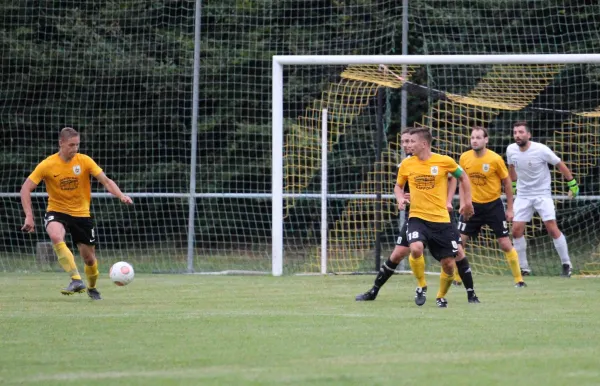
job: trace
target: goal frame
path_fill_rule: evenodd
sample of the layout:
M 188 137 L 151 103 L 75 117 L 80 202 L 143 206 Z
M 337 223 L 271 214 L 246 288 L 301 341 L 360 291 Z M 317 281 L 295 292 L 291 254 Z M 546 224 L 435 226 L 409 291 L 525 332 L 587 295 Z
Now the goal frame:
M 272 276 L 279 276 L 283 274 L 284 243 L 283 236 L 283 204 L 285 196 L 283 192 L 283 184 L 284 110 L 283 92 L 284 82 L 283 70 L 285 65 L 336 65 L 369 64 L 424 65 L 446 65 L 450 64 L 459 65 L 528 64 L 600 64 L 600 54 L 521 54 L 507 55 L 500 55 L 355 55 L 276 55 L 272 57 L 272 234 Z M 326 254 L 321 259 L 326 262 Z M 323 245 L 327 240 L 320 240 Z M 321 182 L 326 186 L 327 180 Z M 325 139 L 326 127 L 323 135 Z M 327 209 L 322 207 L 322 211 Z

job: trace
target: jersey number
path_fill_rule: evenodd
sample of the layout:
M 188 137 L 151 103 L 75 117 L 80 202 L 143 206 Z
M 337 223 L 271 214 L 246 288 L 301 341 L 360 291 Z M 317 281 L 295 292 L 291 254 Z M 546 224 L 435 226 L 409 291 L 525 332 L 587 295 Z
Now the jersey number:
M 467 224 L 464 222 L 458 222 L 458 227 L 457 227 L 459 231 L 465 231 L 466 227 Z
M 417 239 L 419 236 L 419 232 L 415 231 L 413 232 L 407 232 L 407 237 L 409 241 L 415 239 Z

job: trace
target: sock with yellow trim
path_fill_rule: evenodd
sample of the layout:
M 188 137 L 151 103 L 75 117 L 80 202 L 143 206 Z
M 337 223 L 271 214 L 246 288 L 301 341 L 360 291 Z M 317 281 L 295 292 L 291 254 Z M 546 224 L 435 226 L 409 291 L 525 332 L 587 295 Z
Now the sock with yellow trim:
M 514 279 L 515 283 L 523 282 L 523 279 L 521 273 L 517 252 L 515 248 L 513 248 L 508 252 L 504 252 L 505 257 L 510 268 Z
M 97 280 L 99 276 L 99 272 L 97 262 L 97 260 L 95 260 L 93 265 L 89 266 L 87 265 L 86 264 L 84 269 L 87 277 L 88 287 L 89 289 L 95 288 Z
M 439 290 L 436 296 L 436 298 L 444 298 L 446 295 L 449 289 L 452 284 L 454 275 L 449 275 L 445 272 L 442 269 L 440 276 L 440 285 Z
M 425 278 L 425 264 L 423 255 L 415 258 L 411 253 L 409 256 L 409 263 L 412 271 L 418 283 L 418 286 L 422 288 L 427 286 Z
M 74 256 L 70 250 L 67 246 L 65 242 L 59 242 L 61 243 L 54 244 L 53 248 L 58 258 L 58 261 L 62 267 L 70 276 L 72 280 L 82 280 L 75 262 Z

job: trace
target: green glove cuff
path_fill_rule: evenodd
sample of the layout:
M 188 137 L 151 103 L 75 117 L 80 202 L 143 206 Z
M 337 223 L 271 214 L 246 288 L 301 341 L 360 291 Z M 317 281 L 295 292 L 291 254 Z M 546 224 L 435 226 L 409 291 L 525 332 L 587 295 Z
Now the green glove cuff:
M 517 183 L 516 181 L 513 181 L 512 184 L 513 189 L 516 189 Z
M 576 180 L 577 179 L 573 179 L 569 181 L 568 180 L 567 185 L 570 187 L 574 187 L 578 185 L 578 184 Z

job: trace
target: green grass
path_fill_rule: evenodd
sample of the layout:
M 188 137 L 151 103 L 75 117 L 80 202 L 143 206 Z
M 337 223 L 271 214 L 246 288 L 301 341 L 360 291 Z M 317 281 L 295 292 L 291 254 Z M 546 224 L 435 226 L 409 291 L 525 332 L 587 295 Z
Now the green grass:
M 106 300 L 92 303 L 85 294 L 65 298 L 57 291 L 67 283 L 63 273 L 0 274 L 0 384 L 51 385 L 175 385 L 516 385 L 597 385 L 600 381 L 599 353 L 600 311 L 596 297 L 600 290 L 600 280 L 531 277 L 527 289 L 514 289 L 508 277 L 477 277 L 478 294 L 483 303 L 478 305 L 467 304 L 463 288 L 451 288 L 448 309 L 436 309 L 434 300 L 439 278 L 429 276 L 430 296 L 425 306 L 418 308 L 413 303 L 414 280 L 409 276 L 393 276 L 375 302 L 359 303 L 353 300 L 355 295 L 369 288 L 374 276 L 284 277 L 248 277 L 181 275 L 138 275 L 130 286 L 122 288 L 111 285 L 103 275 L 98 286 Z

